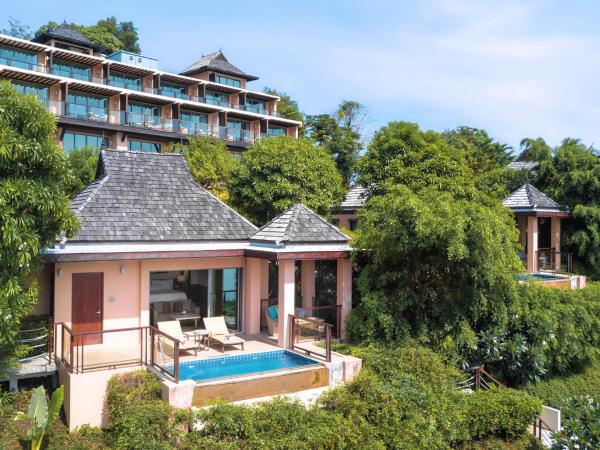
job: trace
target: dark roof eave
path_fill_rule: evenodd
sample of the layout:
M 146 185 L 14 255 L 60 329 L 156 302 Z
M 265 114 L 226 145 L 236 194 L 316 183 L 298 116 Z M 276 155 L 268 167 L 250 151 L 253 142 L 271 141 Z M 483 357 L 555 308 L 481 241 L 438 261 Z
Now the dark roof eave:
M 33 38 L 31 42 L 43 43 L 50 39 L 53 39 L 73 44 L 74 45 L 92 48 L 94 50 L 98 52 L 104 53 L 108 52 L 108 49 L 95 43 L 91 42 L 87 42 L 52 33 L 53 32 L 45 32 Z
M 181 75 L 186 76 L 190 76 L 196 74 L 208 71 L 213 71 L 218 73 L 222 73 L 233 76 L 245 79 L 247 81 L 254 81 L 259 79 L 259 77 L 247 74 L 224 69 L 218 69 L 207 66 L 202 66 L 204 67 L 195 68 L 191 70 L 187 70 L 179 73 Z

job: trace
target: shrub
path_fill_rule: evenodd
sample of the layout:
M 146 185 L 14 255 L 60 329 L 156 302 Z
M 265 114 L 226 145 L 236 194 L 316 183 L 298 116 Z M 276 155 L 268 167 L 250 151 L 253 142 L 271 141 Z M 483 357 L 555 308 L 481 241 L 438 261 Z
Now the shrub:
M 473 439 L 480 439 L 488 437 L 497 437 L 510 440 L 523 436 L 526 432 L 528 427 L 540 414 L 542 407 L 541 401 L 530 396 L 526 392 L 505 388 L 494 388 L 486 391 L 479 391 L 466 395 L 466 421 L 469 434 Z
M 578 373 L 552 377 L 539 382 L 527 385 L 526 389 L 529 393 L 542 399 L 546 405 L 556 408 L 561 409 L 566 405 L 569 399 L 581 395 L 588 395 L 596 398 L 600 398 L 600 360 L 596 360 L 590 366 Z
M 112 443 L 115 448 L 122 449 L 135 449 L 139 448 L 154 449 L 167 449 L 178 447 L 183 437 L 182 429 L 187 429 L 189 422 L 189 416 L 184 410 L 177 410 L 161 400 L 161 386 L 155 376 L 147 371 L 142 370 L 113 376 L 109 381 L 107 399 L 110 418 Z

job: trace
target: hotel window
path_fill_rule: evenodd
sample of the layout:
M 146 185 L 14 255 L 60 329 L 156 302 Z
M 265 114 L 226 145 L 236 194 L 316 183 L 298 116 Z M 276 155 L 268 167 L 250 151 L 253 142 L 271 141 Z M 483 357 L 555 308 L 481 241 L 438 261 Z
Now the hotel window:
M 160 148 L 161 148 L 160 144 L 144 141 L 128 140 L 128 150 L 137 152 L 160 153 Z
M 206 90 L 206 103 L 219 106 L 229 107 L 229 96 L 228 94 L 212 91 Z
M 36 53 L 31 53 L 13 49 L 5 47 L 0 47 L 0 64 L 3 64 L 15 67 L 31 70 L 35 70 L 38 63 L 38 57 Z
M 249 123 L 244 121 L 232 120 L 227 120 L 227 132 L 228 136 L 238 141 L 244 140 L 250 138 Z
M 208 130 L 208 116 L 204 114 L 189 112 L 185 112 L 181 111 L 181 127 L 180 132 L 187 134 L 207 134 Z
M 91 68 L 63 61 L 55 60 L 54 59 L 51 70 L 53 74 L 66 77 L 87 81 L 91 81 Z
M 217 83 L 226 85 L 234 87 L 241 87 L 241 81 L 236 79 L 234 79 L 220 75 L 215 75 L 215 79 L 213 80 Z
M 192 317 L 209 317 L 224 316 L 227 327 L 238 331 L 241 327 L 242 295 L 242 269 L 234 268 L 227 268 L 223 269 L 162 271 L 150 273 L 150 282 L 149 297 L 152 315 L 151 319 L 152 323 L 168 320 L 173 320 L 173 317 L 181 318 L 188 314 L 191 320 L 182 322 L 182 326 L 193 326 Z
M 98 97 L 86 94 L 75 92 L 69 92 L 67 108 L 67 116 L 79 119 L 107 122 L 108 118 L 108 99 L 103 97 Z
M 187 90 L 187 86 L 172 83 L 162 82 L 160 84 L 160 95 L 168 96 L 170 97 L 184 99 L 188 99 Z
M 49 88 L 46 86 L 38 86 L 31 84 L 16 82 L 13 81 L 12 84 L 16 91 L 20 93 L 25 95 L 29 94 L 34 95 L 40 100 L 45 101 L 49 96 Z
M 265 102 L 260 100 L 246 98 L 246 108 L 244 108 L 248 111 L 257 113 L 261 114 L 265 114 Z
M 64 134 L 63 141 L 63 146 L 64 152 L 68 154 L 75 150 L 80 149 L 86 147 L 91 147 L 99 149 L 107 148 L 108 144 L 108 139 L 103 137 L 98 136 L 67 132 Z
M 127 89 L 141 91 L 142 85 L 142 80 L 139 76 L 123 74 L 115 72 L 111 72 L 108 79 L 110 85 Z
M 283 127 L 268 126 L 268 135 L 271 136 L 287 136 L 287 129 Z

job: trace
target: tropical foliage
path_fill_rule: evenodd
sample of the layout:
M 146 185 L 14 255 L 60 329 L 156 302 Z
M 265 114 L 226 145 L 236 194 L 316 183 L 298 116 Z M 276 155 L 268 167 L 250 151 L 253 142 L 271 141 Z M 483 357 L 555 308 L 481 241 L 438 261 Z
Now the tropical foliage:
M 91 41 L 103 47 L 110 53 L 120 50 L 129 51 L 135 53 L 141 52 L 137 30 L 133 22 L 117 22 L 116 18 L 113 16 L 105 19 L 98 20 L 97 24 L 88 26 L 72 23 L 70 25 Z M 59 26 L 58 22 L 50 21 L 39 27 L 35 34 L 37 36 L 45 32 L 50 31 Z
M 229 197 L 228 189 L 227 185 L 230 180 L 232 173 L 239 165 L 238 161 L 234 155 L 229 151 L 224 143 L 219 139 L 208 137 L 197 137 L 190 140 L 188 144 L 178 144 L 173 146 L 172 151 L 182 153 L 185 157 L 192 176 L 197 183 L 227 203 Z
M 9 363 L 19 354 L 16 342 L 21 319 L 30 312 L 37 300 L 37 285 L 32 276 L 40 269 L 42 250 L 53 246 L 56 238 L 62 233 L 70 235 L 76 230 L 76 219 L 68 209 L 69 201 L 65 191 L 72 181 L 65 154 L 54 142 L 55 124 L 53 116 L 32 96 L 19 95 L 8 82 L 0 82 L 0 367 Z
M 341 175 L 345 186 L 349 187 L 355 172 L 355 166 L 362 146 L 361 137 L 361 129 L 366 116 L 365 107 L 356 101 L 344 100 L 334 114 L 326 114 L 306 116 L 306 135 L 316 141 L 318 145 L 323 146 L 332 156 Z
M 79 149 L 75 149 L 70 152 L 68 156 L 68 163 L 73 175 L 72 181 L 68 187 L 68 193 L 72 198 L 80 192 L 94 180 L 96 173 L 99 153 L 98 149 L 91 147 L 84 147 Z
M 330 154 L 323 149 L 316 146 L 312 141 L 282 136 L 259 140 L 242 156 L 239 169 L 233 172 L 229 185 L 230 203 L 256 224 L 263 224 L 295 204 L 301 202 L 321 215 L 327 215 L 331 206 L 340 200 L 342 193 L 341 177 Z
M 39 385 L 32 393 L 28 410 L 28 413 L 20 412 L 15 416 L 15 420 L 27 420 L 29 423 L 29 429 L 27 435 L 31 442 L 31 450 L 40 450 L 45 436 L 59 415 L 64 396 L 64 388 L 61 386 L 53 392 L 49 404 L 46 398 L 46 393 L 44 387 Z
M 500 168 L 506 163 L 505 147 L 493 142 L 484 134 L 467 128 L 443 134 L 422 131 L 414 124 L 395 122 L 377 132 L 359 166 L 360 179 L 373 193 L 361 213 L 361 224 L 356 239 L 356 248 L 369 249 L 358 280 L 362 303 L 352 312 L 349 321 L 349 334 L 355 340 L 399 342 L 410 336 L 448 355 L 462 365 L 486 364 L 509 383 L 518 384 L 537 379 L 547 373 L 561 373 L 583 367 L 593 359 L 600 345 L 599 330 L 600 297 L 598 287 L 594 285 L 583 291 L 554 291 L 531 285 L 519 285 L 514 278 L 523 268 L 517 257 L 517 234 L 512 213 L 502 206 L 496 189 L 480 189 L 479 184 L 483 176 Z

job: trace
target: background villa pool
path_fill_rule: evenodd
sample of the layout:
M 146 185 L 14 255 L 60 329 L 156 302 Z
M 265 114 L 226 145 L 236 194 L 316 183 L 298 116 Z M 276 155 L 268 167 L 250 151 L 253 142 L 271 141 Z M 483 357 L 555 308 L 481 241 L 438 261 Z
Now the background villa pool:
M 566 277 L 558 275 L 549 274 L 541 273 L 533 273 L 531 274 L 521 274 L 516 276 L 518 281 L 524 281 L 532 279 L 537 279 L 541 281 L 564 280 Z
M 276 350 L 272 351 L 232 356 L 229 356 L 181 362 L 179 366 L 180 370 L 180 380 L 192 380 L 199 381 L 275 370 L 289 368 L 293 368 L 318 364 L 318 362 L 310 358 L 285 350 Z

